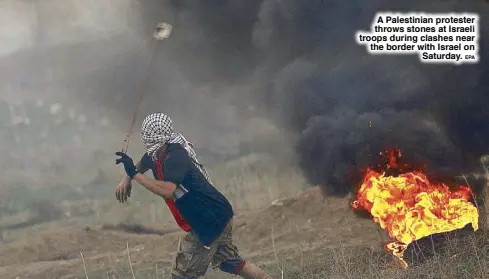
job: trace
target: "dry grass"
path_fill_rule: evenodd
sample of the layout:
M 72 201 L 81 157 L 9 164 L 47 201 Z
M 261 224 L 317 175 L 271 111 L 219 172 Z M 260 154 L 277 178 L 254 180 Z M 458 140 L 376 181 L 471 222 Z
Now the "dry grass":
M 364 246 L 351 246 L 340 244 L 335 247 L 315 249 L 306 251 L 301 258 L 288 256 L 285 251 L 279 252 L 276 260 L 272 258 L 258 262 L 276 278 L 280 278 L 283 269 L 284 278 L 295 279 L 313 279 L 317 278 L 348 279 L 357 279 L 397 278 L 401 279 L 430 278 L 485 278 L 489 276 L 488 263 L 489 259 L 487 248 L 489 243 L 486 233 L 478 233 L 462 238 L 451 239 L 443 245 L 438 245 L 433 248 L 424 247 L 423 256 L 420 251 L 416 251 L 418 262 L 412 263 L 411 267 L 405 270 L 393 266 L 393 259 L 381 249 Z M 145 278 L 169 278 L 168 267 L 170 262 L 156 260 L 150 264 L 142 266 L 139 259 L 132 259 L 139 266 L 134 268 L 134 275 L 128 262 L 128 253 L 121 252 L 117 255 L 113 255 L 112 264 L 110 257 L 105 254 L 105 258 L 97 256 L 86 259 L 87 278 L 118 278 L 122 279 Z M 81 259 L 70 263 L 68 267 L 64 268 L 65 263 L 59 266 L 66 271 L 78 268 L 79 270 L 68 275 L 54 278 L 84 278 L 84 264 Z M 211 279 L 230 279 L 235 277 L 211 269 L 204 278 Z M 130 253 L 131 257 L 147 257 L 140 251 L 133 249 Z M 34 277 L 37 278 L 50 278 L 54 273 L 44 273 L 46 277 Z M 260 257 L 251 259 L 257 262 Z
M 337 199 L 323 200 L 316 188 L 295 198 L 282 201 L 282 205 L 269 207 L 265 210 L 253 213 L 248 213 L 237 216 L 235 233 L 238 246 L 246 258 L 262 266 L 277 278 L 281 278 L 282 271 L 285 278 L 295 279 L 304 278 L 356 278 L 372 279 L 377 278 L 488 278 L 489 248 L 489 234 L 482 230 L 475 233 L 453 233 L 441 236 L 428 238 L 411 245 L 405 256 L 411 267 L 404 271 L 394 266 L 395 261 L 388 253 L 382 250 L 374 224 L 370 220 L 358 219 L 348 209 L 341 206 L 347 200 Z M 3 250 L 2 258 L 11 257 L 17 253 L 17 258 L 26 260 L 22 266 L 3 263 L 0 269 L 0 278 L 62 278 L 66 279 L 83 278 L 116 278 L 120 279 L 149 278 L 167 278 L 180 233 L 171 233 L 162 236 L 150 235 L 136 235 L 95 229 L 86 231 L 82 229 L 56 233 L 52 232 L 38 237 L 38 246 L 32 246 L 33 242 L 17 242 L 17 250 Z M 210 270 L 205 278 L 224 279 L 233 277 L 215 270 Z M 51 258 L 57 251 L 71 256 L 63 260 Z M 28 259 L 28 255 L 33 252 L 37 253 L 37 258 Z M 85 256 L 82 260 L 80 252 Z M 58 257 L 64 256 L 58 252 Z
M 442 237 L 428 238 L 411 245 L 405 256 L 411 266 L 405 270 L 394 267 L 394 258 L 382 249 L 376 226 L 371 220 L 359 219 L 349 208 L 347 199 L 323 198 L 318 189 L 302 190 L 304 183 L 301 177 L 291 169 L 274 167 L 271 158 L 252 155 L 211 170 L 216 184 L 227 195 L 238 210 L 235 226 L 235 240 L 243 256 L 263 267 L 277 278 L 284 278 L 297 279 L 332 278 L 363 279 L 392 278 L 408 279 L 415 278 L 489 278 L 489 234 L 483 229 L 475 233 L 461 234 L 449 234 Z M 116 204 L 115 199 L 91 201 L 88 205 L 95 213 L 89 216 L 75 217 L 39 225 L 13 232 L 22 240 L 0 247 L 0 278 L 68 279 L 81 278 L 98 279 L 169 278 L 169 270 L 181 232 L 174 232 L 175 224 L 162 201 L 134 185 L 135 189 L 130 204 Z M 136 223 L 167 231 L 161 235 L 140 235 L 117 231 L 102 230 L 103 224 L 116 225 L 120 223 L 125 224 L 124 228 Z M 235 277 L 210 269 L 205 278 L 223 279 Z M 485 166 L 485 175 L 489 180 L 489 169 Z M 282 199 L 271 206 L 271 201 Z M 90 230 L 82 229 L 88 225 Z
M 397 278 L 469 278 L 485 278 L 489 276 L 488 269 L 489 258 L 488 249 L 489 239 L 485 232 L 471 234 L 465 237 L 456 237 L 437 244 L 431 239 L 425 239 L 422 244 L 414 243 L 406 257 L 411 266 L 406 270 L 396 267 L 395 262 L 387 253 L 379 249 L 373 250 L 360 247 L 342 247 L 326 251 L 320 256 L 311 260 L 309 265 L 300 271 L 290 271 L 288 278 Z
M 255 154 L 246 156 L 216 167 L 210 170 L 214 182 L 216 186 L 225 196 L 229 198 L 233 205 L 237 210 L 250 210 L 259 209 L 269 205 L 270 201 L 276 199 L 294 196 L 298 195 L 301 191 L 307 187 L 305 181 L 299 171 L 293 166 L 277 164 L 276 159 L 267 154 Z

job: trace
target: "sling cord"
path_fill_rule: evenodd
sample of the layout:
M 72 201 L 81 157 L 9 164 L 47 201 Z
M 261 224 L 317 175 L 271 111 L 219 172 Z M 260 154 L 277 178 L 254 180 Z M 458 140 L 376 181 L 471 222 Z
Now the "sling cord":
M 159 42 L 160 41 L 156 40 L 150 62 L 148 67 L 147 72 L 139 93 L 139 97 L 133 116 L 132 120 L 125 138 L 124 143 L 122 150 L 123 153 L 127 153 L 127 152 L 129 145 L 129 141 L 134 127 L 138 112 L 145 94 L 147 90 L 149 83 L 151 71 L 153 64 L 156 59 Z

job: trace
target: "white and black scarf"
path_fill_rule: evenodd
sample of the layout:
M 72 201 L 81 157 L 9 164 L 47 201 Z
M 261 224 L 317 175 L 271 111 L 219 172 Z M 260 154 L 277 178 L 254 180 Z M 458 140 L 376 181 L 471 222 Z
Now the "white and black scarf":
M 198 161 L 197 156 L 193 147 L 193 144 L 186 140 L 181 134 L 174 131 L 172 121 L 170 117 L 162 113 L 155 113 L 146 117 L 142 123 L 141 132 L 141 139 L 145 147 L 147 154 L 156 162 L 159 149 L 166 143 L 178 143 L 185 149 L 194 164 L 201 172 L 212 185 L 212 183 L 208 174 L 202 164 Z

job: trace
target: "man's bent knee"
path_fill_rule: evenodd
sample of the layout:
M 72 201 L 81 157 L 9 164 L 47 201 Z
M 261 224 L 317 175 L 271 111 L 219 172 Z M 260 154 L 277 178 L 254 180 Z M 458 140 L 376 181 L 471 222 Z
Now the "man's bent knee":
M 246 263 L 246 261 L 240 257 L 238 255 L 237 257 L 231 258 L 224 261 L 219 265 L 220 270 L 225 271 L 223 272 L 229 273 L 234 275 L 238 275 L 241 271 Z

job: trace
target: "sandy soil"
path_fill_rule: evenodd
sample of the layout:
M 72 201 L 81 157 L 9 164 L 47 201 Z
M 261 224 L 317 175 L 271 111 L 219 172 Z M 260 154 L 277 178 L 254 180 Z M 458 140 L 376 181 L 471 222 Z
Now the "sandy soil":
M 15 278 L 19 279 L 30 278 L 87 278 L 123 278 L 132 278 L 133 271 L 136 278 L 165 278 L 172 261 L 179 239 L 184 234 L 169 227 L 167 235 L 144 235 L 127 233 L 99 228 L 70 227 L 43 232 L 36 236 L 0 246 L 0 278 Z M 304 260 L 322 252 L 329 248 L 342 246 L 349 247 L 356 246 L 381 248 L 381 238 L 373 221 L 357 217 L 349 207 L 348 199 L 332 198 L 324 198 L 318 188 L 313 188 L 296 197 L 275 201 L 267 209 L 251 212 L 239 212 L 235 218 L 235 241 L 243 256 L 247 259 L 267 267 L 274 272 L 277 262 Z

